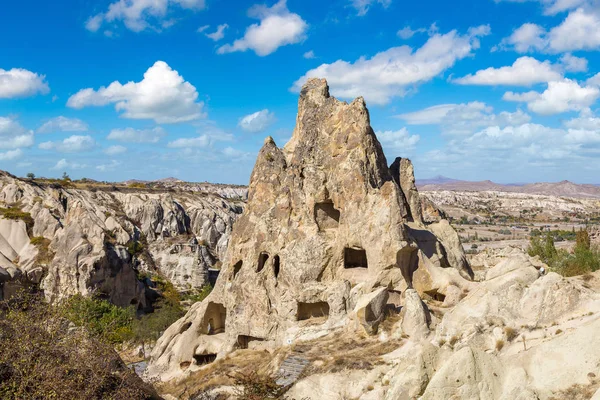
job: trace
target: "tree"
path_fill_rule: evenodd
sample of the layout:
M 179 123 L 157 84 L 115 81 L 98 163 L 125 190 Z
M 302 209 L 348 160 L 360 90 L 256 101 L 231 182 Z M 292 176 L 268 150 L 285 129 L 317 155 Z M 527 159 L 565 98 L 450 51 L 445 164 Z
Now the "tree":
M 590 240 L 589 233 L 585 230 L 580 230 L 576 235 L 576 244 L 575 249 L 585 250 L 589 250 L 591 246 L 591 242 Z
M 35 174 L 31 172 L 30 172 L 28 173 L 27 173 L 26 177 L 31 180 L 35 179 Z
M 71 181 L 71 179 L 67 173 L 65 171 L 64 173 L 63 171 L 62 180 L 67 181 Z

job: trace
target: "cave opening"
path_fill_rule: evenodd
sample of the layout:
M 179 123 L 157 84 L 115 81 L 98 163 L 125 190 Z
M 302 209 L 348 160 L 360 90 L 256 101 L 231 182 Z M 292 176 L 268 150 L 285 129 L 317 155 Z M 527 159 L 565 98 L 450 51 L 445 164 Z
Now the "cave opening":
M 344 249 L 344 269 L 359 268 L 368 268 L 368 264 L 366 252 L 364 249 L 356 248 L 350 248 L 348 247 Z

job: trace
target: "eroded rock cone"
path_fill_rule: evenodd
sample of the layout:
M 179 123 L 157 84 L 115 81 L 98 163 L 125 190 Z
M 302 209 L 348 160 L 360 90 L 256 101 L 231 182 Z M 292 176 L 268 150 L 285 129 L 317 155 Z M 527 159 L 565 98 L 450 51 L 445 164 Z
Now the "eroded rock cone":
M 325 80 L 311 79 L 304 86 L 300 95 L 296 127 L 288 144 L 281 150 L 269 136 L 260 151 L 250 180 L 247 207 L 234 226 L 222 271 L 211 295 L 204 302 L 195 304 L 185 317 L 169 328 L 157 344 L 153 353 L 149 372 L 166 380 L 184 370 L 197 367 L 236 348 L 273 347 L 322 335 L 332 329 L 344 326 L 359 297 L 381 287 L 412 286 L 412 276 L 419 264 L 418 243 L 411 235 L 406 223 L 411 212 L 406 207 L 401 185 L 392 176 L 381 147 L 370 125 L 369 114 L 363 99 L 359 98 L 348 104 L 331 97 Z M 411 206 L 417 207 L 413 177 L 404 179 L 411 183 Z M 351 286 L 364 282 L 365 292 L 351 291 Z M 365 326 L 366 331 L 376 331 L 377 316 L 373 326 Z M 438 260 L 445 257 L 445 252 L 436 256 Z

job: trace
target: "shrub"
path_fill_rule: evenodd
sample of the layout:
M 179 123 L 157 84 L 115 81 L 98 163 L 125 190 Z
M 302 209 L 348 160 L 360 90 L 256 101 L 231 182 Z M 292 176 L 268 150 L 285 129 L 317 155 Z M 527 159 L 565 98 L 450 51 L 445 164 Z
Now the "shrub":
M 36 264 L 47 265 L 51 263 L 54 258 L 55 254 L 54 252 L 50 250 L 49 246 L 51 242 L 47 238 L 40 236 L 36 237 L 33 237 L 30 241 L 33 245 L 37 247 L 38 251 L 35 261 Z
M 62 307 L 54 307 L 44 302 L 42 296 L 22 292 L 8 301 L 0 302 L 0 398 L 8 400 L 35 399 L 159 399 L 153 389 L 147 385 L 125 366 L 111 346 L 88 335 L 85 330 L 69 328 L 69 322 L 64 316 Z
M 13 220 L 21 220 L 25 222 L 28 232 L 31 232 L 34 224 L 34 221 L 30 213 L 24 212 L 19 208 L 14 206 L 7 208 L 0 208 L 0 216 L 6 219 Z
M 67 300 L 63 305 L 66 318 L 78 326 L 84 327 L 93 334 L 113 344 L 121 343 L 133 339 L 132 323 L 135 316 L 135 309 L 132 307 L 126 308 L 121 308 L 108 302 L 109 301 L 84 297 L 80 295 L 76 295 Z
M 211 284 L 205 284 L 198 292 L 192 293 L 187 294 L 183 296 L 183 300 L 186 301 L 199 302 L 204 300 L 211 292 L 213 288 Z

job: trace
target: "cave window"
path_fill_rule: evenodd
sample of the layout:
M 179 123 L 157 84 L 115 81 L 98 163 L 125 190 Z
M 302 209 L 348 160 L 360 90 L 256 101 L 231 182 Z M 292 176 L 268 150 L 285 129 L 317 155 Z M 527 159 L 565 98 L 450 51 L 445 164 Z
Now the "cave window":
M 260 342 L 264 341 L 264 339 L 251 336 L 243 335 L 238 335 L 237 342 L 238 348 L 243 349 L 248 349 L 250 345 L 251 342 Z
M 366 252 L 364 249 L 354 248 L 344 248 L 344 268 L 348 269 L 355 268 L 368 268 L 368 265 Z
M 204 319 L 204 323 L 200 332 L 207 335 L 214 335 L 219 334 L 225 332 L 226 313 L 226 309 L 222 304 L 210 302 L 207 307 L 205 313 Z
M 263 270 L 264 266 L 267 261 L 269 257 L 268 253 L 262 252 L 259 256 L 258 261 L 257 272 L 261 272 Z
M 193 322 L 189 322 L 185 324 L 181 327 L 180 332 L 180 334 L 184 333 L 186 331 L 191 327 L 192 323 Z
M 234 279 L 240 271 L 243 264 L 243 261 L 239 260 L 233 267 L 233 273 L 231 279 Z
M 195 355 L 193 356 L 196 363 L 196 365 L 204 365 L 209 364 L 215 361 L 218 355 L 214 354 L 202 354 L 200 355 Z
M 306 320 L 314 318 L 324 317 L 328 317 L 330 309 L 328 302 L 317 302 L 313 303 L 299 302 L 298 305 L 297 316 L 297 320 L 300 321 Z
M 329 201 L 329 202 L 316 203 L 314 209 L 314 217 L 317 224 L 320 230 L 332 229 L 338 227 L 340 218 L 340 211 L 335 208 L 333 202 Z
M 277 279 L 280 271 L 280 258 L 277 254 L 275 257 L 274 255 L 273 265 L 273 269 L 275 278 Z
M 432 298 L 432 299 L 440 302 L 444 302 L 446 297 L 444 294 L 440 293 L 435 289 L 432 290 L 423 292 L 428 295 Z

